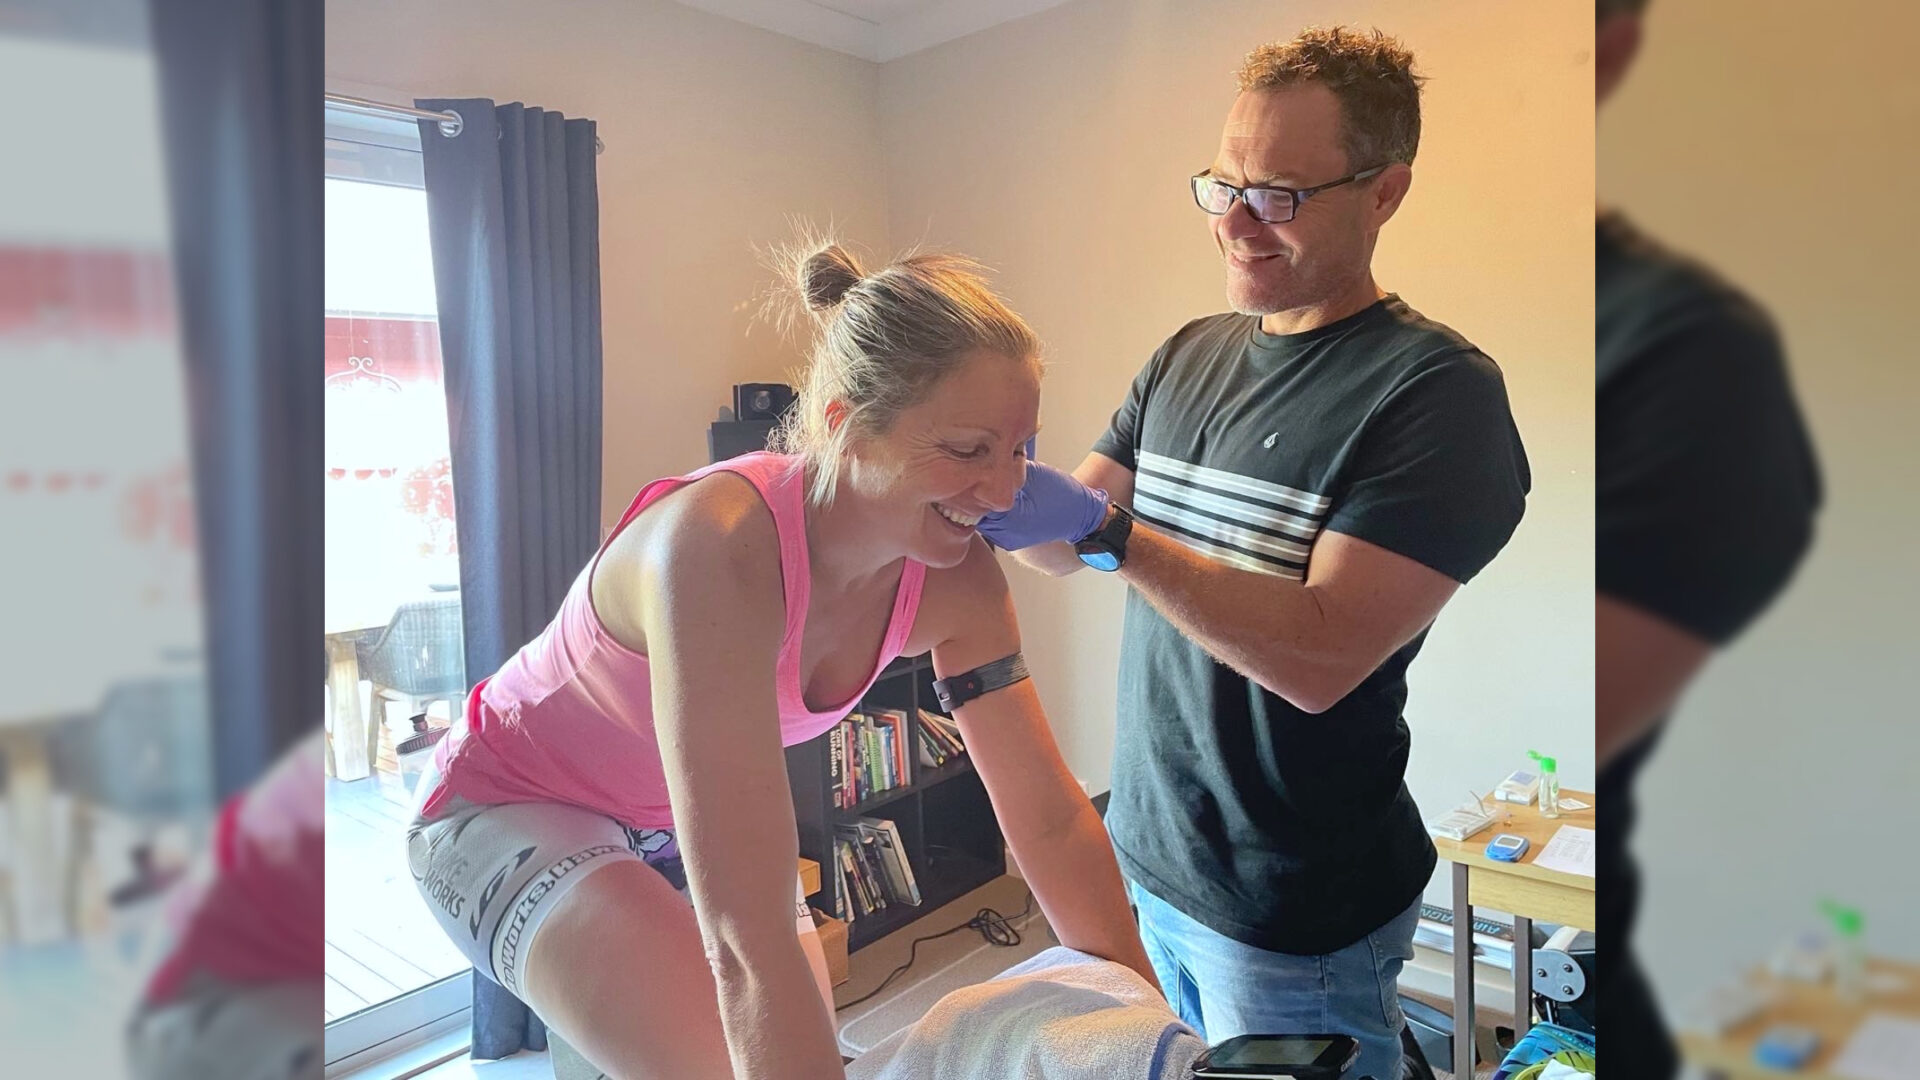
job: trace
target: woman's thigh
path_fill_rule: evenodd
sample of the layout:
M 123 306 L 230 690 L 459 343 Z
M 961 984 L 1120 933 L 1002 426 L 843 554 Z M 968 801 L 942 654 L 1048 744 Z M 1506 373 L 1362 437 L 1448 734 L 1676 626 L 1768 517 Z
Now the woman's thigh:
M 480 972 L 515 994 L 613 1078 L 726 1075 L 727 1059 L 712 980 L 671 833 L 629 829 L 593 811 L 549 802 L 482 806 L 458 800 L 432 819 L 418 818 L 409 831 L 409 863 L 417 883 L 443 930 Z
M 315 1080 L 322 1075 L 324 1061 L 319 1018 L 324 1012 L 324 990 L 319 978 L 247 985 L 230 982 L 200 971 L 192 977 L 176 998 L 163 1005 L 143 1007 L 130 1024 L 127 1041 L 129 1073 L 136 1080 Z
M 694 912 L 687 900 L 657 873 L 635 860 L 608 865 L 575 887 L 543 923 L 528 955 L 524 1000 L 585 1057 L 614 1080 L 651 1080 L 732 1076 L 714 981 Z

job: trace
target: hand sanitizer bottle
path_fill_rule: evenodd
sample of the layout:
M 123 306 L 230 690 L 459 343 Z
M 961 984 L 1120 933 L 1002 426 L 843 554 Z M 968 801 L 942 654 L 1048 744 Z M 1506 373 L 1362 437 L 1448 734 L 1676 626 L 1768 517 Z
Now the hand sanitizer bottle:
M 1556 818 L 1560 816 L 1558 804 L 1559 785 L 1556 759 L 1530 750 L 1528 756 L 1538 764 L 1541 772 L 1539 788 L 1539 804 L 1541 816 L 1548 818 Z
M 1864 922 L 1860 909 L 1850 908 L 1829 899 L 1823 901 L 1821 907 L 1834 926 L 1833 959 L 1834 988 L 1841 1000 L 1851 1004 L 1857 1004 L 1865 997 L 1865 956 L 1861 938 Z

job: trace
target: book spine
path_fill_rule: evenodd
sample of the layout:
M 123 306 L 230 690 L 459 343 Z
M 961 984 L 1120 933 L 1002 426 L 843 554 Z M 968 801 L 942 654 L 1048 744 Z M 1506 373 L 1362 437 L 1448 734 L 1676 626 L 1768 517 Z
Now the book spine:
M 845 805 L 842 787 L 844 776 L 844 758 L 845 754 L 839 724 L 830 732 L 828 741 L 830 782 L 834 805 L 841 808 Z

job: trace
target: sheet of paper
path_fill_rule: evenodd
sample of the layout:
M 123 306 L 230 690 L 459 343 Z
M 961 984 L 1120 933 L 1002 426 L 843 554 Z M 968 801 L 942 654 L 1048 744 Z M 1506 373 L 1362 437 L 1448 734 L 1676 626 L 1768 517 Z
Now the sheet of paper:
M 1578 811 L 1588 809 L 1590 804 L 1584 802 L 1576 799 L 1567 798 L 1563 798 L 1558 800 L 1557 804 L 1560 809 L 1577 812 Z
M 1546 846 L 1532 862 L 1536 866 L 1590 877 L 1595 876 L 1595 829 L 1562 824 L 1551 838 Z
M 1867 1018 L 1856 1031 L 1830 1069 L 1836 1075 L 1858 1080 L 1910 1080 L 1914 1075 L 1915 1062 L 1920 1060 L 1920 1020 L 1884 1014 L 1875 1014 Z

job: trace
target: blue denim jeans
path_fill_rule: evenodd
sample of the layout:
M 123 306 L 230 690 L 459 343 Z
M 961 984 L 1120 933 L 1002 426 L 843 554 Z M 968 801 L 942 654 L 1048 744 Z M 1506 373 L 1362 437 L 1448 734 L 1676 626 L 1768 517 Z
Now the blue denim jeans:
M 1418 919 L 1419 898 L 1405 911 L 1354 944 L 1322 956 L 1302 956 L 1262 950 L 1230 939 L 1200 924 L 1130 881 L 1127 888 L 1137 909 L 1142 941 L 1166 996 L 1178 1015 L 1212 1045 L 1241 1034 L 1347 1033 L 1359 1041 L 1362 1053 L 1348 1077 L 1400 1080 L 1402 1014 L 1396 981 L 1405 961 L 1413 957 L 1413 935 Z

